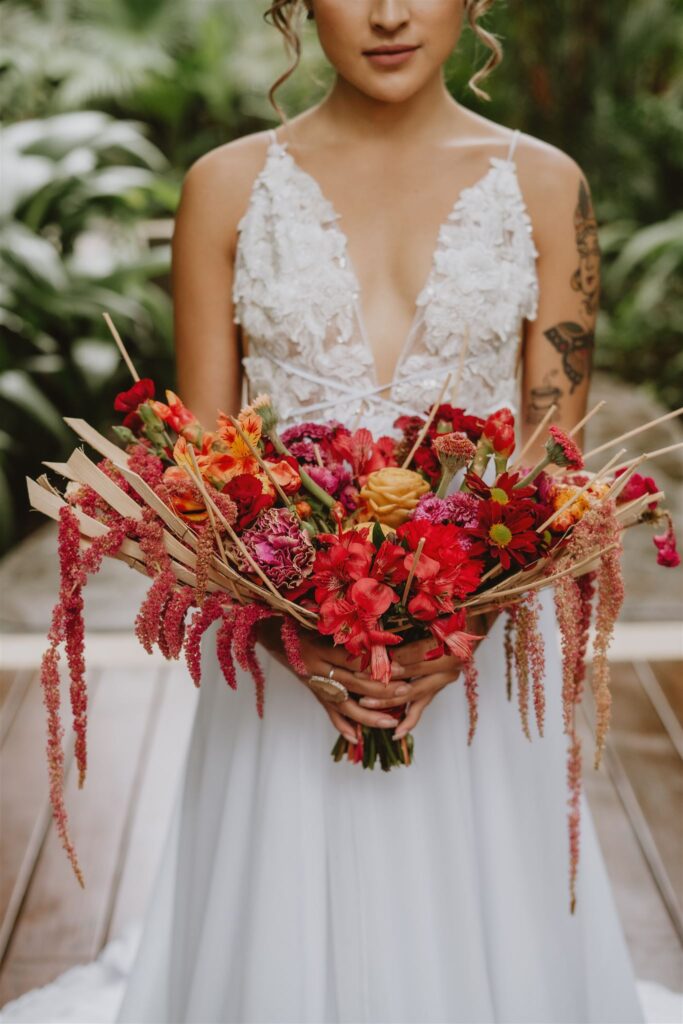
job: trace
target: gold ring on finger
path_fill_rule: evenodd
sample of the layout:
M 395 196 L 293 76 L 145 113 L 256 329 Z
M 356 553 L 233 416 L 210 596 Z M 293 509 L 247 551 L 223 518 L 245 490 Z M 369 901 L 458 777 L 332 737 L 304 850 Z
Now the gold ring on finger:
M 344 685 L 330 676 L 328 677 L 312 674 L 307 681 L 307 684 L 311 690 L 324 700 L 330 701 L 336 703 L 341 703 L 349 698 L 348 691 Z

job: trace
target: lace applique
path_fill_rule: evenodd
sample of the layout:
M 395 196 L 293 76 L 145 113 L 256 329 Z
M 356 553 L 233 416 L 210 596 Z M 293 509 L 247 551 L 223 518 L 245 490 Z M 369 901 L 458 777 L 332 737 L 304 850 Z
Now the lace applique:
M 422 411 L 437 397 L 447 372 L 457 370 L 465 337 L 469 338 L 456 400 L 482 415 L 504 404 L 517 408 L 517 361 L 522 320 L 536 318 L 538 289 L 531 225 L 512 161 L 491 156 L 489 169 L 476 184 L 462 191 L 440 231 L 429 277 L 417 300 L 415 316 L 391 386 L 379 396 L 373 355 L 363 328 L 357 279 L 350 262 L 346 237 L 338 224 L 338 215 L 314 179 L 295 162 L 284 145 L 272 139 L 263 168 L 255 180 L 247 210 L 239 222 L 233 293 L 236 319 L 249 338 L 249 353 L 243 361 L 251 392 L 268 391 L 275 395 L 284 422 L 299 418 L 337 419 L 350 424 L 358 419 L 375 431 L 390 433 L 398 413 Z

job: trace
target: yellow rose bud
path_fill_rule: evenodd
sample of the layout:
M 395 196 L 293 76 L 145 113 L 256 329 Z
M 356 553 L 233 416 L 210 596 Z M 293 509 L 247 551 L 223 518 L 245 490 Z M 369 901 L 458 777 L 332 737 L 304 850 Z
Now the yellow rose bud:
M 418 503 L 420 497 L 431 489 L 423 477 L 413 471 L 397 467 L 385 467 L 371 473 L 368 477 L 365 485 L 360 492 L 360 498 L 364 507 L 363 518 L 377 521 L 394 529 L 406 522 Z

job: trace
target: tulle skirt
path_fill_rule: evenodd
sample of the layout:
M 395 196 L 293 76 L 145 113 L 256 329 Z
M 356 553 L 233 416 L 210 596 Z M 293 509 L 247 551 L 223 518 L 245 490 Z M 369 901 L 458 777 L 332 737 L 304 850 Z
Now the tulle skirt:
M 477 653 L 481 710 L 473 744 L 467 747 L 468 707 L 461 681 L 438 692 L 415 730 L 414 764 L 384 772 L 332 760 L 329 752 L 338 734 L 319 704 L 295 676 L 259 648 L 266 673 L 265 718 L 257 718 L 253 682 L 241 672 L 236 693 L 227 687 L 213 655 L 214 631 L 205 636 L 201 689 L 184 771 L 139 946 L 117 1021 L 133 1024 L 184 1022 L 316 1022 L 525 1022 L 638 1022 L 644 1020 L 630 959 L 587 803 L 582 796 L 581 854 L 575 915 L 569 915 L 566 767 L 566 738 L 562 732 L 560 665 L 551 596 L 542 595 L 541 624 L 547 647 L 545 737 L 522 735 L 515 701 L 506 700 L 501 620 Z

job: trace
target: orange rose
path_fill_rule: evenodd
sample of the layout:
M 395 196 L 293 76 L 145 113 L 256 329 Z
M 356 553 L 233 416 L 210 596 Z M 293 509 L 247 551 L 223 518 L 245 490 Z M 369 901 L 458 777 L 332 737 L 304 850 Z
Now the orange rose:
M 283 459 L 283 460 L 275 462 L 264 460 L 273 477 L 286 495 L 292 495 L 298 492 L 301 487 L 301 478 L 296 468 L 292 466 L 289 462 Z
M 371 473 L 360 492 L 360 497 L 364 510 L 361 514 L 361 518 L 374 520 L 394 529 L 406 522 L 418 503 L 420 497 L 430 490 L 429 484 L 421 475 L 413 471 L 397 467 L 385 467 Z

